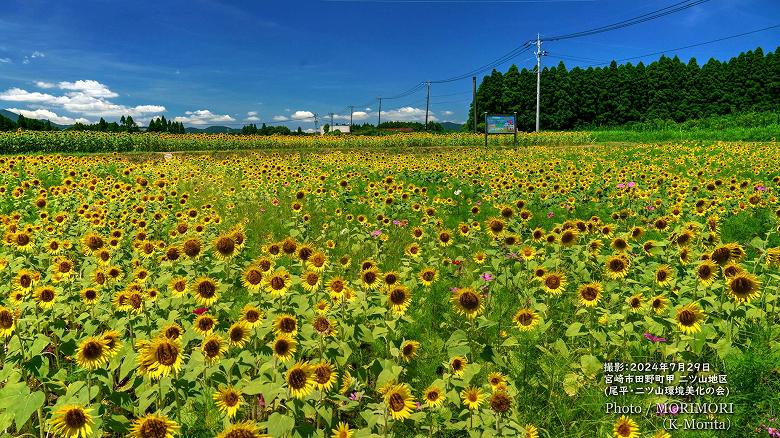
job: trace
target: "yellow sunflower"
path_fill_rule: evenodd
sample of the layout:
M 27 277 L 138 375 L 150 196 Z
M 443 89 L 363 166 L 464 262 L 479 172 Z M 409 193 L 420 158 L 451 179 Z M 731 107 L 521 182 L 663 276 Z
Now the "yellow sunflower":
M 70 438 L 86 438 L 92 434 L 92 426 L 94 422 L 89 409 L 79 405 L 66 405 L 54 412 L 52 418 L 49 422 L 51 426 L 51 431 L 55 437 Z
M 215 302 L 216 302 L 219 297 L 219 293 L 220 283 L 216 280 L 205 277 L 200 277 L 193 282 L 192 287 L 192 292 L 197 303 L 203 306 L 209 306 Z
M 271 346 L 272 347 L 273 355 L 281 361 L 286 362 L 292 358 L 297 348 L 297 342 L 289 336 L 281 334 L 276 336 Z
M 132 426 L 129 436 L 131 438 L 172 438 L 178 434 L 179 428 L 178 424 L 163 415 L 157 414 L 148 414 L 134 420 Z
M 462 390 L 460 394 L 462 400 L 464 405 L 470 410 L 474 410 L 479 409 L 481 405 L 484 401 L 486 397 L 484 393 L 481 388 L 475 387 L 469 387 Z
M 411 303 L 411 293 L 406 286 L 399 284 L 391 288 L 387 294 L 388 300 L 388 304 L 395 315 L 403 315 Z
M 473 319 L 483 312 L 484 308 L 484 303 L 481 294 L 472 288 L 457 288 L 452 294 L 450 299 L 457 313 L 465 316 L 469 319 Z
M 5 338 L 11 337 L 14 331 L 17 315 L 12 311 L 6 307 L 0 306 L 0 337 Z
M 436 408 L 440 406 L 444 403 L 444 393 L 440 386 L 432 385 L 425 389 L 423 394 L 423 398 L 427 407 L 431 408 Z
M 139 367 L 139 373 L 147 375 L 153 379 L 157 379 L 167 376 L 172 372 L 177 373 L 181 368 L 183 360 L 183 350 L 179 340 L 171 340 L 164 337 L 158 337 L 150 341 L 139 343 L 138 359 Z
M 595 307 L 598 303 L 601 297 L 602 293 L 602 287 L 600 283 L 596 282 L 584 284 L 578 289 L 578 296 L 580 304 L 586 307 Z
M 614 433 L 616 438 L 635 438 L 639 437 L 639 427 L 635 421 L 625 416 L 621 416 L 617 421 L 614 426 Z
M 329 391 L 336 381 L 338 374 L 333 370 L 333 366 L 327 361 L 322 361 L 312 366 L 312 378 L 317 389 L 321 391 Z
M 419 349 L 421 344 L 417 341 L 411 340 L 405 340 L 401 345 L 399 349 L 400 355 L 402 359 L 406 362 L 408 362 L 412 359 L 417 356 L 417 352 Z
M 540 319 L 538 314 L 533 309 L 527 308 L 521 308 L 514 314 L 513 320 L 520 331 L 530 331 L 538 324 Z
M 212 397 L 220 411 L 226 414 L 228 418 L 234 418 L 241 405 L 242 397 L 242 393 L 231 386 L 227 386 L 218 390 Z
M 300 399 L 305 398 L 313 389 L 315 384 L 312 367 L 308 362 L 299 361 L 287 371 L 285 378 L 291 396 Z
M 92 336 L 85 339 L 79 344 L 76 355 L 76 362 L 83 368 L 94 369 L 98 368 L 107 363 L 111 355 L 108 349 L 106 341 L 103 337 Z
M 729 279 L 728 282 L 727 293 L 738 303 L 748 303 L 753 299 L 758 297 L 761 292 L 760 290 L 761 284 L 755 275 L 747 272 L 740 272 Z
M 384 401 L 389 413 L 394 420 L 403 420 L 410 417 L 412 409 L 416 407 L 415 400 L 411 393 L 411 389 L 408 384 L 404 383 L 400 384 L 392 385 L 384 392 Z
M 701 327 L 700 323 L 704 318 L 704 314 L 703 312 L 696 303 L 689 303 L 677 309 L 675 319 L 680 330 L 686 334 L 692 334 L 700 331 Z

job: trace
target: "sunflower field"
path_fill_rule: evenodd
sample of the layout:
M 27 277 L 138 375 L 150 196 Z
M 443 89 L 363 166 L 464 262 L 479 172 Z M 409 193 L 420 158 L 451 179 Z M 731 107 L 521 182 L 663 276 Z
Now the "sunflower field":
M 5 436 L 56 437 L 376 437 L 637 437 L 766 436 L 780 408 L 780 331 L 777 303 L 780 280 L 780 161 L 775 143 L 679 144 L 622 146 L 410 149 L 400 152 L 373 150 L 188 154 L 0 155 L 0 314 L 0 428 Z M 619 415 L 604 412 L 607 401 L 655 407 L 656 403 L 694 401 L 690 395 L 605 396 L 604 362 L 708 362 L 711 375 L 728 374 L 734 408 L 731 431 L 663 430 L 662 419 L 653 413 Z M 695 402 L 725 401 L 717 396 L 702 396 Z
M 359 148 L 364 149 L 405 149 L 425 147 L 479 146 L 484 144 L 484 135 L 468 133 L 433 134 L 427 133 L 404 133 L 373 136 L 337 135 L 324 136 L 211 134 L 200 133 L 186 134 L 174 134 L 149 132 L 137 133 L 115 133 L 84 131 L 35 131 L 20 130 L 12 132 L 0 132 L 0 153 L 61 152 L 157 152 L 268 149 L 293 150 L 312 149 L 322 150 Z M 589 132 L 531 132 L 518 134 L 517 143 L 521 146 L 575 145 L 592 143 L 594 138 Z M 513 136 L 503 135 L 492 135 L 487 142 L 493 146 L 513 146 Z

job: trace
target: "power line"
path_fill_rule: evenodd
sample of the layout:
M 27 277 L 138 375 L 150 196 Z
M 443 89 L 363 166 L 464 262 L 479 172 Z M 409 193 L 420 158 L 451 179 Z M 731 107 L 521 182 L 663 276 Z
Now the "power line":
M 727 36 L 702 42 L 697 43 L 675 48 L 668 49 L 659 51 L 630 57 L 615 59 L 614 62 L 623 62 L 646 57 L 653 56 L 686 49 L 714 43 L 743 36 L 744 36 L 777 28 L 780 28 L 780 24 L 776 24 L 771 26 Z M 572 60 L 577 60 L 596 63 L 587 66 L 587 67 L 611 64 L 612 61 L 604 61 L 585 58 L 581 58 L 574 56 L 559 54 L 552 54 L 553 57 L 564 59 L 568 58 Z
M 542 41 L 554 41 L 582 37 L 615 30 L 634 25 L 649 21 L 682 11 L 707 2 L 711 0 L 688 0 L 679 2 L 663 8 L 622 21 L 599 27 L 578 32 L 547 37 L 543 38 Z

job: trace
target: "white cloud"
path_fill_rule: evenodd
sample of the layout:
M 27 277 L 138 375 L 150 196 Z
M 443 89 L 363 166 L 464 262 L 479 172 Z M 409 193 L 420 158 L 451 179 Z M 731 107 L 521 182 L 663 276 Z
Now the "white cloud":
M 28 57 L 24 57 L 23 62 L 22 60 L 22 64 L 29 64 L 30 62 L 29 58 Z
M 184 116 L 175 117 L 173 121 L 197 125 L 203 125 L 215 123 L 233 122 L 236 120 L 229 115 L 221 115 L 215 114 L 208 110 L 202 109 L 204 110 L 190 111 L 186 111 Z
M 22 115 L 25 117 L 35 119 L 45 119 L 57 124 L 66 125 L 71 125 L 77 122 L 88 124 L 91 123 L 88 119 L 82 118 L 72 118 L 58 115 L 50 110 L 45 109 L 27 110 L 14 108 L 10 108 L 7 110 Z
M 275 121 L 283 122 L 284 121 L 288 121 L 289 119 L 288 117 L 280 115 L 277 115 L 272 118 Z
M 114 103 L 107 99 L 120 96 L 100 82 L 92 80 L 78 80 L 74 82 L 60 82 L 56 84 L 38 81 L 34 84 L 41 88 L 52 88 L 56 87 L 62 90 L 67 90 L 64 96 L 56 96 L 48 93 L 32 92 L 18 88 L 12 88 L 0 93 L 0 100 L 54 106 L 60 107 L 68 112 L 96 117 L 119 117 L 123 115 L 129 115 L 135 117 L 140 117 L 165 113 L 165 107 L 160 105 L 140 105 L 131 107 Z
M 381 112 L 382 119 L 388 121 L 425 121 L 425 110 L 423 109 L 411 107 L 403 107 L 398 109 Z M 429 111 L 428 116 L 428 121 L 436 121 L 438 120 L 434 113 Z
M 446 116 L 450 116 L 454 114 L 454 112 L 447 110 L 448 111 L 444 111 L 443 110 L 442 115 Z
M 254 111 L 249 111 L 248 113 L 247 111 L 247 116 L 257 116 L 258 114 L 258 112 Z
M 353 121 L 357 121 L 364 120 L 368 118 L 369 118 L 369 114 L 367 112 L 361 111 L 355 111 L 352 113 L 352 117 Z M 341 120 L 348 121 L 350 120 L 350 116 L 349 114 L 345 114 L 343 115 L 334 115 L 334 119 L 337 120 Z
M 77 93 L 68 93 L 68 95 L 74 95 L 78 93 L 88 96 L 98 98 L 111 98 L 118 97 L 118 94 L 110 90 L 106 85 L 94 80 L 78 80 L 74 82 L 58 82 L 58 88 L 65 90 L 72 90 Z
M 69 98 L 62 96 L 58 97 L 47 93 L 31 92 L 18 88 L 11 88 L 3 92 L 0 92 L 0 100 L 19 102 L 23 102 L 45 104 L 62 105 L 68 102 Z
M 300 111 L 295 111 L 291 116 L 292 121 L 293 120 L 300 120 L 309 119 L 314 117 L 314 113 L 313 113 L 309 111 L 302 111 L 298 110 Z
M 11 62 L 10 58 L 0 58 L 0 63 L 11 63 Z
M 45 57 L 45 54 L 41 52 L 37 51 L 34 51 L 31 56 L 31 58 L 41 58 Z
M 366 106 L 365 111 L 368 112 L 372 111 L 372 108 L 368 107 L 367 108 Z
M 262 120 L 259 117 L 255 116 L 251 116 L 244 119 L 245 121 L 256 122 Z
M 312 134 L 310 133 L 314 133 L 318 132 L 316 131 L 312 128 L 307 128 L 309 129 L 305 129 L 304 132 L 307 133 Z

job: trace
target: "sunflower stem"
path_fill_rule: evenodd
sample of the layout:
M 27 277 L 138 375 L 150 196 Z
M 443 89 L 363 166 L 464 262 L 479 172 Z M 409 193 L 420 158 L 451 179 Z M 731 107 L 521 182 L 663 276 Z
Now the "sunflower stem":
M 87 372 L 87 377 L 88 397 L 88 404 L 91 403 L 92 398 L 91 395 L 91 374 L 92 372 L 90 368 Z
M 37 414 L 39 422 L 39 438 L 43 438 L 45 437 L 44 430 L 44 425 L 43 410 L 41 405 L 37 409 Z

